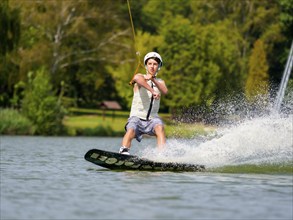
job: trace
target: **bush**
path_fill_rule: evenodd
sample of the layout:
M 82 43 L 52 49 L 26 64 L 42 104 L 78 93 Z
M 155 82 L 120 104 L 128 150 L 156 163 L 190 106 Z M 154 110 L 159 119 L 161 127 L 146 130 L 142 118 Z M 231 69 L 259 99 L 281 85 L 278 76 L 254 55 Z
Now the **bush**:
M 36 127 L 36 133 L 43 135 L 54 135 L 63 134 L 64 128 L 62 122 L 63 118 L 65 114 L 65 109 L 61 106 L 60 102 L 53 92 L 52 87 L 49 76 L 43 68 L 36 72 L 36 75 L 33 79 L 32 75 L 35 73 L 29 72 L 29 82 L 25 92 L 24 98 L 22 102 L 22 108 L 24 115 L 28 117 L 33 123 Z
M 17 110 L 11 109 L 0 109 L 0 134 L 17 135 L 30 135 L 34 134 L 35 129 L 31 121 L 27 118 L 20 114 Z

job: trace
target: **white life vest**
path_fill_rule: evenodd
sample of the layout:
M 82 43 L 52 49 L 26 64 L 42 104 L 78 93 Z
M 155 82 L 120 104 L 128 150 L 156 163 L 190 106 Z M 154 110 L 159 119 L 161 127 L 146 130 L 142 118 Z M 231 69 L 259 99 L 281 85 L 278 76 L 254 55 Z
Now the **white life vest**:
M 131 109 L 130 113 L 130 117 L 133 116 L 139 117 L 140 119 L 147 120 L 151 119 L 155 117 L 158 117 L 158 113 L 160 105 L 160 99 L 157 100 L 153 98 L 152 93 L 143 87 L 141 87 L 138 89 L 139 90 L 134 92 Z M 146 81 L 155 91 L 156 92 L 160 94 L 160 92 L 156 85 L 150 81 Z

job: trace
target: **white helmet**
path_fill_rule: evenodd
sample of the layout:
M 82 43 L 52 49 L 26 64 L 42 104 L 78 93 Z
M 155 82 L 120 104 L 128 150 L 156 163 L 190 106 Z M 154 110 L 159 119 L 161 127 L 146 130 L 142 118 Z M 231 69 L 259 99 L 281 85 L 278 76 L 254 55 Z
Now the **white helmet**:
M 146 67 L 147 60 L 151 58 L 155 59 L 158 63 L 159 64 L 159 68 L 158 69 L 159 71 L 163 64 L 163 61 L 161 57 L 158 53 L 154 52 L 150 52 L 146 54 L 144 58 L 144 64 Z

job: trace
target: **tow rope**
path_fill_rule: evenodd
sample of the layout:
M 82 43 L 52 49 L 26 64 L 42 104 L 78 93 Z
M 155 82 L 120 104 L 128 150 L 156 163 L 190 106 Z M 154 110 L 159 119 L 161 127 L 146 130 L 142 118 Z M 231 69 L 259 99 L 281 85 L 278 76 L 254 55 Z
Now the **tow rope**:
M 134 77 L 137 73 L 139 69 L 140 66 L 144 67 L 141 62 L 140 59 L 140 53 L 137 49 L 136 41 L 135 36 L 136 38 L 135 33 L 135 31 L 132 17 L 130 5 L 129 0 L 127 0 L 128 8 L 129 15 L 131 24 L 132 31 L 134 43 L 134 47 L 136 51 L 136 53 L 138 64 L 131 80 L 129 83 L 129 85 L 133 85 L 135 83 L 134 81 Z

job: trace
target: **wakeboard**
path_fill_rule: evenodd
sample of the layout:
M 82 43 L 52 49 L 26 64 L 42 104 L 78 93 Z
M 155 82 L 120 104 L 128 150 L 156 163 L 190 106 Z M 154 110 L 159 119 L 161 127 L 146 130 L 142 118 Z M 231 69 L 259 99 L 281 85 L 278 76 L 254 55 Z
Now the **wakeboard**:
M 119 171 L 128 170 L 153 171 L 170 171 L 174 172 L 178 171 L 183 172 L 187 171 L 198 172 L 206 170 L 204 165 L 189 164 L 187 163 L 163 162 L 158 162 L 142 158 L 132 155 L 126 155 L 108 151 L 96 149 L 92 149 L 87 152 L 84 157 L 87 161 L 91 162 L 99 166 L 113 170 L 121 170 Z

